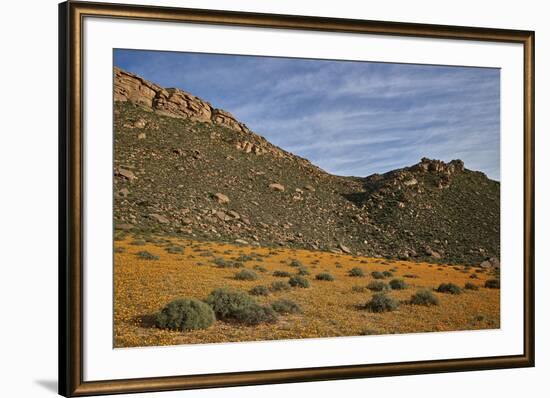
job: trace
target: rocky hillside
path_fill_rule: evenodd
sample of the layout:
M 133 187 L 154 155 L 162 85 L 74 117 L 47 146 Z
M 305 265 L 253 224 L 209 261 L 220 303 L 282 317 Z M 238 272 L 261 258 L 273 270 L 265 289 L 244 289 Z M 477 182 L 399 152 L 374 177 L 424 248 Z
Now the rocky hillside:
M 482 173 L 467 170 L 459 159 L 448 163 L 426 159 L 410 167 L 364 178 L 334 176 L 313 165 L 308 161 L 273 145 L 238 121 L 230 113 L 215 108 L 207 102 L 179 89 L 166 89 L 137 76 L 115 68 L 114 90 L 115 134 L 115 229 L 140 234 L 172 234 L 204 239 L 243 242 L 265 246 L 278 245 L 377 256 L 405 258 L 443 262 L 476 264 L 488 258 L 499 256 L 499 183 L 489 179 Z

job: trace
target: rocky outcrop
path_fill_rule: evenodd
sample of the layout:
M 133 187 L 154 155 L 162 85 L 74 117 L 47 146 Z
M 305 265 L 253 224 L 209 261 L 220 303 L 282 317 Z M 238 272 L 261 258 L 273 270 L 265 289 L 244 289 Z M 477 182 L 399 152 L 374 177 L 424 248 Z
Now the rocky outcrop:
M 434 172 L 444 174 L 448 176 L 455 174 L 456 172 L 460 172 L 464 170 L 464 164 L 462 160 L 453 160 L 447 163 L 440 160 L 434 160 L 423 157 L 421 160 L 421 162 L 414 166 L 413 165 L 413 169 L 423 172 Z
M 177 88 L 163 88 L 136 75 L 115 67 L 114 70 L 114 100 L 122 102 L 128 101 L 153 110 L 163 115 L 180 118 L 209 123 L 226 127 L 236 131 L 247 133 L 251 132 L 245 124 L 238 121 L 233 115 L 223 110 L 214 108 L 211 104 L 191 94 Z

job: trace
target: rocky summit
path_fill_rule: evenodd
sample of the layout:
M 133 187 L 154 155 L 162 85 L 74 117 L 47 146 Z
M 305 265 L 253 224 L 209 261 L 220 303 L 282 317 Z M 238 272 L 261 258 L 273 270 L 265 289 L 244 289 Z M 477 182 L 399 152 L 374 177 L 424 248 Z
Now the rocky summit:
M 390 172 L 363 177 L 343 177 L 329 174 L 305 159 L 283 150 L 252 131 L 228 112 L 215 108 L 204 100 L 177 88 L 163 88 L 116 67 L 114 73 L 115 154 L 114 158 L 115 230 L 137 234 L 175 235 L 189 238 L 263 246 L 281 246 L 442 263 L 480 264 L 485 261 L 496 262 L 500 251 L 500 183 L 487 178 L 482 172 L 467 170 L 459 159 L 448 162 L 423 158 L 417 164 Z

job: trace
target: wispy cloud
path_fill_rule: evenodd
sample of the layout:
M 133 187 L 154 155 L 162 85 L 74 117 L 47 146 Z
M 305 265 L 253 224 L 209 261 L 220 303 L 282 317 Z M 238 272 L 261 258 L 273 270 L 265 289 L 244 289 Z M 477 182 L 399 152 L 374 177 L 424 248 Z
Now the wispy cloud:
M 424 156 L 446 160 L 462 158 L 468 168 L 482 171 L 492 178 L 500 179 L 500 73 L 498 69 L 317 60 L 120 50 L 115 51 L 115 64 L 165 86 L 179 87 L 207 100 L 215 106 L 229 111 L 255 131 L 279 146 L 307 158 L 324 169 L 335 174 L 363 176 L 413 164 Z

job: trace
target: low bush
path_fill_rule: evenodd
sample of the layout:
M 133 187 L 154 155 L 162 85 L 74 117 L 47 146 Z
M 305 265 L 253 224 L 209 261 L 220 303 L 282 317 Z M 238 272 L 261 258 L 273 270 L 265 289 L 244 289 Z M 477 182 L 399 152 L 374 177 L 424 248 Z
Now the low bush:
M 403 290 L 407 288 L 407 285 L 403 279 L 392 279 L 389 283 L 391 289 L 396 290 Z
M 490 279 L 486 281 L 484 286 L 487 288 L 496 289 L 500 289 L 500 280 L 498 279 Z
M 264 267 L 259 265 L 255 265 L 254 264 L 253 269 L 259 272 L 265 273 L 266 271 L 267 273 L 267 269 Z
M 393 273 L 387 270 L 386 270 L 382 272 L 383 276 L 386 277 L 392 277 L 393 275 Z
M 289 277 L 292 275 L 289 272 L 285 271 L 275 270 L 272 275 L 276 277 Z
M 143 246 L 147 243 L 143 240 L 135 240 L 130 243 L 130 244 L 136 246 Z
M 145 260 L 159 260 L 159 256 L 153 254 L 147 251 L 141 251 L 137 253 L 137 255 L 138 257 Z
M 261 323 L 275 323 L 277 320 L 277 313 L 269 306 L 255 304 L 255 305 L 242 309 L 235 314 L 234 318 L 238 321 L 248 325 L 257 325 Z
M 172 329 L 184 331 L 199 329 L 204 329 L 212 325 L 216 319 L 213 309 L 207 304 L 196 299 L 188 298 L 174 300 L 167 304 L 155 317 L 155 325 L 160 328 Z
M 364 272 L 361 268 L 357 267 L 353 267 L 349 272 L 349 276 L 354 277 L 363 277 L 365 276 Z
M 305 276 L 310 275 L 310 274 L 309 270 L 305 267 L 300 267 L 297 272 L 298 275 Z
M 290 266 L 295 267 L 302 267 L 303 265 L 300 261 L 296 259 L 292 259 L 291 263 L 290 261 Z
M 426 306 L 437 305 L 439 304 L 439 299 L 430 291 L 426 289 L 421 289 L 423 290 L 418 290 L 415 294 L 411 296 L 411 301 L 410 299 L 411 304 L 418 305 L 422 305 Z
M 469 277 L 471 279 L 479 279 L 478 275 L 476 273 L 472 273 Z
M 371 271 L 371 276 L 375 279 L 384 279 L 385 277 L 383 273 L 379 271 L 373 271 L 372 273 Z
M 212 291 L 206 299 L 206 303 L 210 305 L 219 319 L 225 319 L 233 317 L 235 313 L 256 303 L 253 298 L 243 291 L 229 288 L 219 288 Z
M 419 276 L 414 274 L 406 274 L 404 275 L 403 276 L 403 277 L 413 279 L 419 278 Z
M 369 290 L 379 292 L 389 290 L 389 286 L 384 282 L 380 281 L 371 281 L 367 286 L 367 287 Z
M 235 279 L 240 280 L 248 281 L 252 281 L 258 279 L 258 275 L 253 271 L 248 269 L 243 269 L 235 274 Z
M 301 313 L 302 311 L 301 307 L 298 304 L 291 300 L 287 299 L 280 299 L 278 300 L 277 300 L 271 304 L 271 308 L 276 312 L 280 314 L 292 314 Z
M 290 278 L 288 282 L 292 287 L 306 288 L 310 288 L 310 282 L 305 278 L 302 276 L 296 275 L 291 277 Z
M 476 285 L 470 282 L 466 282 L 468 283 L 465 283 L 464 289 L 469 290 L 479 290 L 479 286 Z
M 183 253 L 184 249 L 182 246 L 170 246 L 165 248 L 165 251 L 169 253 L 170 254 L 179 254 Z
M 357 293 L 364 293 L 367 289 L 367 287 L 366 286 L 362 286 L 356 285 L 352 287 L 352 292 Z
M 268 288 L 267 287 L 262 285 L 259 285 L 252 288 L 249 293 L 252 295 L 259 296 L 268 296 L 270 292 Z
M 271 284 L 270 289 L 271 291 L 278 292 L 283 291 L 287 291 L 291 289 L 291 287 L 288 282 L 284 281 L 276 281 Z
M 335 280 L 334 276 L 333 276 L 329 273 L 321 273 L 316 275 L 316 279 L 322 281 L 333 281 Z
M 441 283 L 436 290 L 437 292 L 442 293 L 446 293 L 450 294 L 457 295 L 462 293 L 462 289 L 458 286 L 452 283 Z
M 233 320 L 250 325 L 255 325 L 261 323 L 271 323 L 276 321 L 276 313 L 269 307 L 259 305 L 251 296 L 244 292 L 238 290 L 227 288 L 218 288 L 211 292 L 207 298 L 206 303 L 211 306 L 217 317 L 222 320 Z
M 211 261 L 219 268 L 241 268 L 244 266 L 241 262 L 231 261 L 225 259 L 220 257 L 216 257 Z
M 365 306 L 366 309 L 372 312 L 380 313 L 383 312 L 389 312 L 393 311 L 399 307 L 399 302 L 391 297 L 386 295 L 385 293 L 375 293 L 372 298 Z

